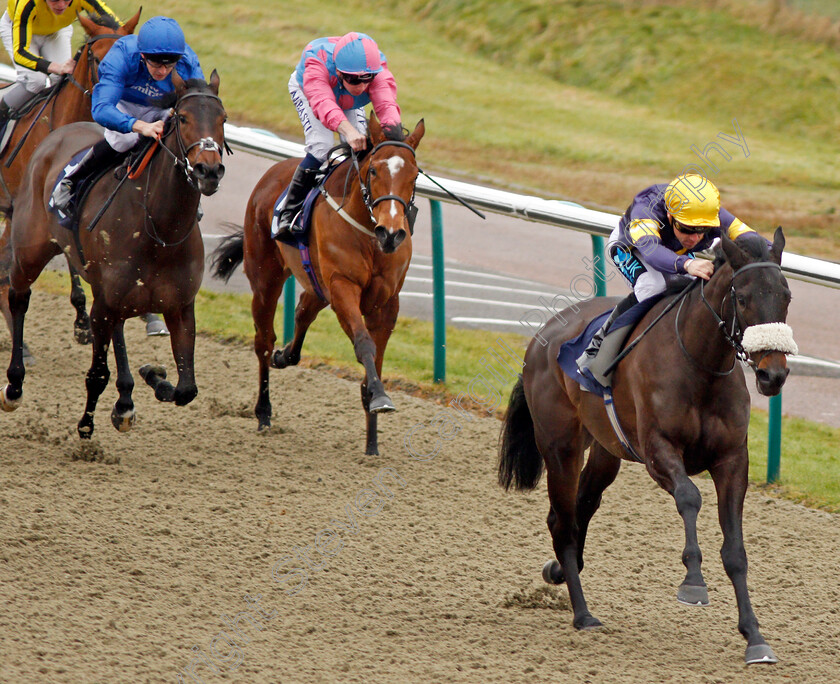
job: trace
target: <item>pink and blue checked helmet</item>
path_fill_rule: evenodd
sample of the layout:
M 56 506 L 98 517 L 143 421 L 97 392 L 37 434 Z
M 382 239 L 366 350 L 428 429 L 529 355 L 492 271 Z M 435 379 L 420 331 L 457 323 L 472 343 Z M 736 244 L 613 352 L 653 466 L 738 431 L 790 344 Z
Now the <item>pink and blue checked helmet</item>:
M 333 50 L 333 60 L 338 71 L 349 74 L 375 74 L 382 71 L 379 48 L 374 40 L 365 34 L 350 32 L 341 37 L 336 43 Z

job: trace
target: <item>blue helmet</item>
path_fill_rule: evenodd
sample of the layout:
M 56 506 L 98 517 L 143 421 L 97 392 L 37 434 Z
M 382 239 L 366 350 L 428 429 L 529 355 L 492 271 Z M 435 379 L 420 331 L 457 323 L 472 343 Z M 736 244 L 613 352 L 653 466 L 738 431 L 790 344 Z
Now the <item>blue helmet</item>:
M 186 43 L 183 31 L 175 20 L 164 16 L 154 16 L 142 25 L 137 37 L 137 45 L 141 54 L 164 56 L 180 57 L 184 55 Z M 176 59 L 167 61 L 178 61 Z
M 334 46 L 333 58 L 336 68 L 339 72 L 350 74 L 376 74 L 383 70 L 380 58 L 380 51 L 375 41 L 365 34 L 352 32 L 340 37 Z

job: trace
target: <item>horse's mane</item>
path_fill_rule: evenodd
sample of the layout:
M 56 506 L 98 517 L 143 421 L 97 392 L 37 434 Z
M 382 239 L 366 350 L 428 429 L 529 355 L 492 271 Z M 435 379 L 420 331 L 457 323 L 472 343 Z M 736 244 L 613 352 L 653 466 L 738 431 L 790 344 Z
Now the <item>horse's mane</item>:
M 121 27 L 110 15 L 101 15 L 97 13 L 90 13 L 89 11 L 88 16 L 92 22 L 99 26 L 116 31 Z
M 770 261 L 771 258 L 768 245 L 766 240 L 756 233 L 749 232 L 740 236 L 735 240 L 735 244 L 748 254 L 753 257 L 758 261 Z M 726 261 L 722 247 L 718 245 L 715 249 L 715 258 L 714 265 L 716 272 Z

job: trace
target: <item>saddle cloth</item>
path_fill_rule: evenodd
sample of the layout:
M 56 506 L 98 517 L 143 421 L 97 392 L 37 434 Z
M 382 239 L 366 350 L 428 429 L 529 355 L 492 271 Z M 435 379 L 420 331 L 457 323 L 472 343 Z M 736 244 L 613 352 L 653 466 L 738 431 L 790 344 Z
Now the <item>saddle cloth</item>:
M 305 246 L 309 244 L 311 217 L 314 204 L 320 193 L 318 185 L 308 193 L 301 210 L 294 218 L 291 231 L 282 236 L 277 237 L 277 230 L 280 214 L 285 204 L 286 190 L 281 193 L 274 206 L 271 225 L 271 237 L 296 248 L 300 242 Z
M 558 354 L 557 361 L 564 373 L 580 384 L 584 390 L 602 396 L 611 387 L 613 371 L 605 376 L 604 372 L 620 352 L 626 340 L 635 326 L 644 316 L 666 293 L 651 297 L 635 305 L 616 319 L 613 323 L 603 341 L 596 358 L 582 374 L 575 361 L 585 350 L 594 335 L 609 316 L 611 309 L 591 320 L 583 332 L 578 336 L 562 344 Z

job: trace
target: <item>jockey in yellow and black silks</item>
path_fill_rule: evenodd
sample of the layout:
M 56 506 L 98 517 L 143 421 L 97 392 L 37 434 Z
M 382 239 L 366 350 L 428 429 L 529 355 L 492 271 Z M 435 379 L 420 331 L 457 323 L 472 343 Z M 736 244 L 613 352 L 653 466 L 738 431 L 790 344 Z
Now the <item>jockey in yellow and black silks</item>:
M 17 73 L 16 83 L 3 91 L 0 107 L 0 124 L 4 123 L 14 111 L 18 110 L 37 93 L 54 83 L 64 74 L 71 74 L 75 66 L 71 50 L 72 24 L 79 12 L 84 11 L 113 21 L 115 30 L 122 24 L 111 9 L 101 0 L 8 0 L 7 10 L 0 19 L 0 39 L 13 62 Z

